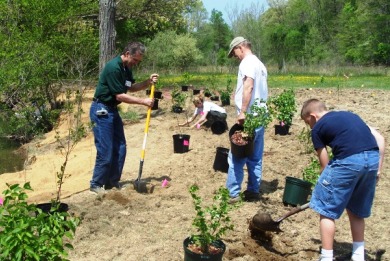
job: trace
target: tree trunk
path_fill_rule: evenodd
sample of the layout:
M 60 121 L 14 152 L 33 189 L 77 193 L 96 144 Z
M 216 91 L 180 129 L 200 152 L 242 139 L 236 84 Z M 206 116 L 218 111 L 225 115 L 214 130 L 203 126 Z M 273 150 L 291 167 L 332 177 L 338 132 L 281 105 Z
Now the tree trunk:
M 99 0 L 99 23 L 100 21 L 99 32 L 100 51 L 99 58 L 99 72 L 101 72 L 105 64 L 111 59 L 115 56 L 115 40 L 116 38 L 115 23 L 116 5 L 115 0 Z

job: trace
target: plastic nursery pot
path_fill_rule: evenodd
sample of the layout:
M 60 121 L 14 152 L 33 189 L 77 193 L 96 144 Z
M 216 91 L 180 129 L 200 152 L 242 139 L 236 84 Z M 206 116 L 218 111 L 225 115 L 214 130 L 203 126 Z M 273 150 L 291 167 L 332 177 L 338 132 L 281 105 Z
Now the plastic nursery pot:
M 154 94 L 154 98 L 158 99 L 162 99 L 162 92 L 160 91 L 155 91 Z M 151 91 L 152 90 L 147 89 L 149 90 L 146 90 L 146 95 L 150 95 Z
M 220 171 L 226 173 L 228 172 L 229 165 L 228 162 L 228 157 L 229 149 L 221 147 L 217 147 L 216 149 L 216 153 L 213 165 L 213 169 L 216 171 Z
M 189 151 L 189 145 L 190 135 L 182 134 L 174 134 L 173 137 L 174 153 L 184 153 Z
M 177 113 L 181 113 L 183 110 L 183 108 L 179 106 L 172 106 L 172 112 Z
M 155 99 L 154 102 L 153 107 L 150 109 L 155 110 L 159 109 L 158 108 L 158 104 L 159 100 L 157 99 Z
M 50 211 L 52 206 L 52 203 L 41 203 L 36 205 L 37 208 L 42 210 L 42 212 L 47 213 L 55 213 Z M 68 204 L 64 203 L 60 203 L 59 208 L 58 206 L 57 212 L 66 212 L 70 209 L 69 208 Z
M 188 87 L 190 87 L 186 85 L 182 85 L 181 88 L 182 91 L 188 91 Z
M 227 128 L 226 124 L 224 123 L 226 122 L 220 121 L 214 121 L 211 126 L 212 127 L 210 127 L 213 134 L 215 134 L 219 135 L 225 132 Z
M 252 140 L 248 140 L 245 144 L 236 144 L 232 139 L 233 133 L 234 135 L 236 131 L 243 131 L 243 125 L 236 124 L 234 125 L 233 125 L 229 131 L 229 138 L 231 147 L 231 151 L 234 156 L 240 158 L 247 157 L 253 154 L 254 144 Z
M 189 249 L 188 250 L 188 245 L 191 243 L 190 238 L 186 238 L 183 243 L 184 253 L 184 261 L 206 261 L 204 260 L 213 261 L 220 261 L 224 260 L 222 258 L 226 250 L 226 245 L 220 240 L 218 240 L 212 243 L 213 246 L 219 248 L 221 251 L 217 253 L 213 254 L 201 254 L 193 252 Z
M 193 89 L 193 95 L 195 95 L 200 94 L 200 90 L 198 89 Z
M 287 178 L 286 176 L 286 182 L 283 195 L 283 202 L 284 204 L 288 204 L 293 206 L 302 205 L 308 202 L 308 198 L 312 191 L 311 190 L 312 185 L 310 182 L 300 179 L 288 176 Z
M 275 135 L 288 135 L 290 127 L 290 125 L 274 125 L 275 129 Z
M 215 96 L 211 96 L 210 99 L 210 100 L 215 101 L 219 101 L 219 96 L 213 95 Z
M 223 99 L 222 101 L 221 99 L 222 106 L 226 106 L 230 105 L 230 99 Z

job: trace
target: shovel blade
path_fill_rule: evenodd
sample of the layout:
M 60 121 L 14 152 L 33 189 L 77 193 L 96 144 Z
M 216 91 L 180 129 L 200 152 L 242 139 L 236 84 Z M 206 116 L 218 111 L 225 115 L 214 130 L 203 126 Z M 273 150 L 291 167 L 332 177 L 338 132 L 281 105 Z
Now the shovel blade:
M 283 231 L 279 228 L 280 222 L 274 221 L 269 214 L 265 213 L 257 213 L 252 219 L 251 223 L 254 228 L 258 230 L 264 231 L 281 232 Z
M 147 193 L 148 191 L 147 187 L 147 183 L 140 180 L 136 180 L 133 185 L 134 185 L 134 188 L 137 192 L 142 193 Z

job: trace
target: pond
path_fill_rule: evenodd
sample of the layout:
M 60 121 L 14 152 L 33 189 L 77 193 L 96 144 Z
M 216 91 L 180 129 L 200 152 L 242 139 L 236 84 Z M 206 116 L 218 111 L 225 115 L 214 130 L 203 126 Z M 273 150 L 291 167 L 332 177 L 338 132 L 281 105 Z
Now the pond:
M 0 174 L 11 172 L 15 172 L 19 171 L 23 169 L 25 158 L 24 160 L 24 155 L 21 154 L 23 153 L 18 153 L 16 150 L 20 147 L 20 143 L 14 141 L 6 138 L 0 137 Z

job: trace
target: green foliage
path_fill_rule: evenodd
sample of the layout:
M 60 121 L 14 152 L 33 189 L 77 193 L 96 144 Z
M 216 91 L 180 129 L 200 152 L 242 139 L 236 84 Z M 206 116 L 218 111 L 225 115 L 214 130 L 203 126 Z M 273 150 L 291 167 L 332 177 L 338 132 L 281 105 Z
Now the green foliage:
M 190 236 L 191 240 L 197 245 L 201 247 L 203 253 L 208 253 L 208 246 L 215 241 L 219 239 L 230 230 L 233 230 L 234 227 L 228 214 L 233 209 L 237 207 L 237 205 L 232 205 L 228 203 L 230 198 L 228 189 L 220 187 L 214 196 L 212 205 L 206 207 L 202 206 L 203 200 L 198 194 L 199 187 L 196 185 L 192 185 L 189 189 L 189 191 L 193 200 L 193 204 L 196 212 L 196 216 L 193 220 L 192 224 L 195 229 L 197 234 Z
M 230 77 L 227 80 L 227 82 L 226 89 L 224 89 L 220 91 L 221 101 L 229 101 L 230 99 L 231 94 L 233 90 L 231 86 L 232 80 Z
M 295 94 L 294 90 L 291 88 L 289 89 L 285 89 L 282 93 L 275 97 L 271 98 L 271 99 L 270 103 L 277 118 L 281 124 L 283 124 L 291 126 L 293 117 L 295 112 L 297 111 L 296 106 Z
M 177 85 L 175 85 L 172 91 L 171 95 L 172 97 L 173 107 L 183 107 L 187 98 L 187 94 L 181 91 Z
M 194 76 L 188 72 L 184 72 L 182 76 L 184 80 L 184 83 L 185 85 L 189 85 L 190 81 L 190 79 Z
M 64 108 L 65 114 L 65 118 L 67 122 L 67 131 L 66 135 L 63 140 L 57 130 L 55 137 L 60 149 L 61 153 L 64 157 L 64 160 L 60 168 L 60 171 L 57 171 L 56 175 L 57 179 L 57 193 L 56 202 L 60 202 L 61 194 L 61 189 L 63 184 L 66 177 L 65 172 L 68 161 L 71 153 L 74 149 L 76 145 L 80 142 L 82 138 L 86 136 L 87 129 L 82 121 L 82 116 L 83 112 L 82 108 L 83 92 L 80 90 L 75 91 L 74 96 L 72 92 L 69 88 L 66 92 L 66 99 Z
M 17 184 L 11 185 L 7 184 L 8 189 L 3 192 L 5 196 L 3 204 L 0 204 L 0 260 L 8 261 L 25 260 L 35 260 L 39 261 L 52 260 L 67 260 L 67 249 L 73 249 L 73 247 L 68 241 L 73 238 L 76 228 L 79 223 L 79 219 L 74 217 L 70 217 L 67 212 L 54 211 L 50 214 L 44 213 L 33 204 L 28 204 L 26 190 L 32 190 L 29 183 L 25 183 L 22 188 Z
M 307 127 L 303 127 L 301 131 L 298 135 L 298 140 L 299 140 L 301 144 L 303 144 L 305 151 L 306 154 L 309 154 L 314 152 L 314 149 L 311 138 L 311 132 L 310 128 L 306 126 Z
M 313 186 L 315 185 L 320 175 L 320 171 L 321 167 L 319 161 L 317 157 L 312 157 L 310 163 L 304 168 L 303 173 L 303 180 L 310 182 Z
M 263 106 L 257 106 L 257 102 L 256 102 L 250 107 L 251 112 L 246 114 L 245 116 L 244 127 L 244 131 L 250 140 L 253 137 L 256 129 L 262 126 L 264 129 L 268 127 L 269 123 L 272 122 L 273 116 L 272 108 L 268 108 Z

